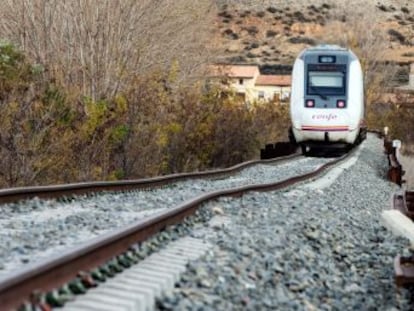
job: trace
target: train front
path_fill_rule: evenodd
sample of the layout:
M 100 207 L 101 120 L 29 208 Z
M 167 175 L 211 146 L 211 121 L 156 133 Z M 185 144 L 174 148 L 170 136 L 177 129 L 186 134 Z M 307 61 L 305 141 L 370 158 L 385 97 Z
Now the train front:
M 364 112 L 363 95 L 363 82 L 361 66 L 357 58 L 351 51 L 344 49 L 325 49 L 315 48 L 306 50 L 296 59 L 293 69 L 292 76 L 291 110 L 292 130 L 295 140 L 304 148 L 311 148 L 323 146 L 344 147 L 354 144 L 358 137 Z

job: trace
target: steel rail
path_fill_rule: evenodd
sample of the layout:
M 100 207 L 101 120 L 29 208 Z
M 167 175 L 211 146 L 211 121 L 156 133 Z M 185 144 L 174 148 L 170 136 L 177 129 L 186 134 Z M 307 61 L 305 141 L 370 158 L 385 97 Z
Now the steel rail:
M 260 164 L 274 164 L 293 159 L 300 156 L 299 152 L 294 154 L 274 159 L 262 160 L 253 160 L 241 163 L 228 168 L 204 171 L 200 172 L 182 173 L 149 178 L 132 180 L 112 181 L 91 182 L 44 186 L 40 186 L 13 188 L 4 189 L 0 190 L 0 204 L 15 202 L 30 199 L 36 197 L 47 199 L 89 194 L 107 191 L 123 191 L 140 189 L 151 188 L 185 180 L 199 178 L 211 178 L 235 173 L 252 166 Z
M 37 264 L 27 267 L 0 280 L 0 305 L 3 311 L 16 308 L 29 298 L 35 290 L 46 292 L 54 289 L 75 278 L 79 271 L 88 271 L 101 265 L 118 255 L 123 253 L 133 244 L 143 241 L 166 228 L 167 226 L 179 223 L 186 217 L 191 215 L 205 202 L 226 196 L 240 196 L 247 192 L 256 191 L 268 191 L 281 189 L 306 180 L 314 178 L 333 166 L 354 154 L 355 150 L 343 156 L 323 165 L 314 171 L 277 182 L 262 184 L 255 184 L 234 188 L 216 191 L 201 195 L 166 211 L 148 217 L 116 231 L 96 238 L 76 248 Z

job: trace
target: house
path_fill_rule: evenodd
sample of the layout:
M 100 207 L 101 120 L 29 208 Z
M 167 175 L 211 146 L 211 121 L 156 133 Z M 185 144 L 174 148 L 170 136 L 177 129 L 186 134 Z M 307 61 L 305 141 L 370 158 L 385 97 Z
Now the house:
M 252 101 L 254 97 L 254 88 L 256 80 L 260 73 L 258 66 L 250 65 L 213 65 L 210 70 L 210 77 L 219 77 L 221 83 L 225 86 L 230 87 L 235 90 L 236 94 L 242 98 L 247 101 Z
M 275 100 L 275 99 L 283 101 L 288 99 L 290 95 L 291 76 L 285 75 L 261 75 L 258 65 L 212 65 L 209 71 L 210 78 L 219 78 L 221 84 L 234 90 L 244 101 L 249 102 L 267 100 Z
M 262 100 L 269 100 L 284 101 L 288 100 L 290 96 L 291 84 L 291 76 L 287 75 L 261 75 L 256 79 L 255 86 L 255 90 L 256 94 L 255 98 Z

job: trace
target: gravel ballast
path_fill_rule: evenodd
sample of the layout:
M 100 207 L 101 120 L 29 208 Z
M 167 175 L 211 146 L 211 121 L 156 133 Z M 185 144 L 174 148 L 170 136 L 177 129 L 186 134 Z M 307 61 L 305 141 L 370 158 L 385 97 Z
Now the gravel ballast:
M 193 180 L 172 184 L 168 186 L 149 191 L 134 191 L 123 193 L 110 193 L 72 199 L 68 202 L 52 200 L 32 200 L 20 203 L 1 205 L 0 218 L 0 277 L 18 269 L 24 265 L 33 263 L 57 254 L 112 230 L 121 228 L 128 224 L 184 202 L 209 191 L 217 190 L 255 183 L 263 183 L 285 179 L 296 174 L 314 170 L 331 159 L 301 158 L 294 161 L 270 165 L 258 165 L 246 169 L 229 177 L 214 180 L 208 179 Z
M 393 259 L 397 253 L 407 252 L 408 241 L 402 238 L 396 238 L 381 225 L 380 214 L 382 210 L 390 208 L 390 197 L 399 187 L 385 180 L 388 161 L 383 153 L 382 141 L 370 134 L 363 145 L 356 163 L 347 169 L 331 184 L 324 187 L 309 187 L 309 183 L 286 190 L 268 193 L 251 193 L 239 199 L 222 199 L 205 207 L 219 211 L 219 217 L 226 219 L 224 226 L 211 230 L 200 228 L 191 235 L 203 239 L 216 246 L 204 258 L 192 263 L 177 285 L 173 293 L 158 301 L 157 308 L 163 310 L 412 310 L 407 290 L 396 290 L 393 280 Z

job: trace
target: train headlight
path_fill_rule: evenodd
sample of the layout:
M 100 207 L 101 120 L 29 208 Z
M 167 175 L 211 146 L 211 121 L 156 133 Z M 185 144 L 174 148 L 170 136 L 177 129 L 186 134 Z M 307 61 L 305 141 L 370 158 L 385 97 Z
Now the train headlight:
M 343 100 L 338 100 L 337 103 L 337 108 L 345 108 L 346 106 L 346 102 Z
M 305 107 L 311 108 L 315 106 L 315 101 L 311 99 L 309 99 L 305 101 Z

